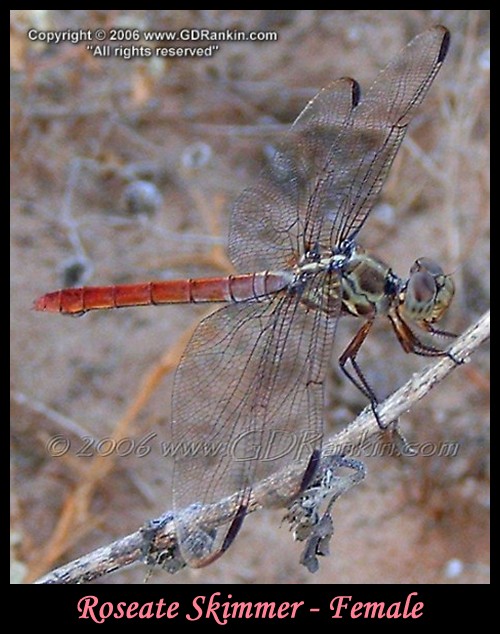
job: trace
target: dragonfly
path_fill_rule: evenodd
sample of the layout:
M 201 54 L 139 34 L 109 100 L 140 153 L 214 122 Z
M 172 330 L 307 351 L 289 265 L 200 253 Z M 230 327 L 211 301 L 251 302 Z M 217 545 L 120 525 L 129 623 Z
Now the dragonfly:
M 342 370 L 367 397 L 381 427 L 385 425 L 377 414 L 377 399 L 356 358 L 377 317 L 387 317 L 404 351 L 426 356 L 445 356 L 447 352 L 422 340 L 419 330 L 435 335 L 447 334 L 433 326 L 446 313 L 454 293 L 453 281 L 434 260 L 424 257 L 416 260 L 406 279 L 398 277 L 387 264 L 358 245 L 357 238 L 383 185 L 412 118 L 427 93 L 448 52 L 450 33 L 438 24 L 417 35 L 386 67 L 363 97 L 356 80 L 341 77 L 324 88 L 303 109 L 254 185 L 244 190 L 233 204 L 229 238 L 229 255 L 238 274 L 224 277 L 154 281 L 124 285 L 68 288 L 48 293 L 34 301 L 36 310 L 54 313 L 81 314 L 91 310 L 162 304 L 210 302 L 226 304 L 200 322 L 176 370 L 173 389 L 171 430 L 174 445 L 198 443 L 211 450 L 175 456 L 173 494 L 178 544 L 184 561 L 191 567 L 205 567 L 226 552 L 242 526 L 255 485 L 300 458 L 306 467 L 293 484 L 273 492 L 272 505 L 287 506 L 310 485 L 320 461 L 323 435 L 324 384 L 339 317 L 349 315 L 363 320 L 360 328 L 339 359 Z M 208 527 L 196 520 L 196 509 L 213 505 L 227 498 L 236 499 L 219 527 Z

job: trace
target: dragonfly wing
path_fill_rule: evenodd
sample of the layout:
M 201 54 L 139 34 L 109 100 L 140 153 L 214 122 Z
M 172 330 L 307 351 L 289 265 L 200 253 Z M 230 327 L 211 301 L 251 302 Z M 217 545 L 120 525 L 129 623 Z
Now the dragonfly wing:
M 251 300 L 221 308 L 200 323 L 177 370 L 174 386 L 172 428 L 173 444 L 176 451 L 174 470 L 174 507 L 176 511 L 178 538 L 182 554 L 188 564 L 198 566 L 222 549 L 255 484 L 291 462 L 309 459 L 313 451 L 320 451 L 322 434 L 323 383 L 326 359 L 330 356 L 339 304 L 331 299 L 338 297 L 338 279 L 331 274 L 322 273 L 314 282 L 330 293 L 330 316 L 319 310 L 308 310 L 294 294 L 284 293 L 260 301 Z M 200 507 L 205 510 L 230 498 L 220 528 L 203 526 L 196 518 Z M 269 493 L 269 503 L 283 506 L 300 492 L 301 478 L 295 483 Z
M 393 161 L 406 133 L 407 128 L 419 105 L 425 97 L 446 56 L 449 43 L 449 32 L 443 26 L 435 26 L 414 38 L 389 64 L 380 74 L 353 112 L 342 137 L 338 139 L 334 162 L 340 168 L 331 171 L 332 175 L 319 183 L 310 215 L 310 240 L 319 239 L 333 246 L 341 244 L 344 239 L 352 239 L 359 232 L 385 181 Z M 338 203 L 332 217 L 330 200 L 333 194 Z
M 230 256 L 240 270 L 266 270 L 293 266 L 299 257 L 310 248 L 319 246 L 325 250 L 336 249 L 345 238 L 353 238 L 363 224 L 386 178 L 391 165 L 404 137 L 408 125 L 441 66 L 448 48 L 449 34 L 445 27 L 435 26 L 416 37 L 380 74 L 366 95 L 360 97 L 358 85 L 352 79 L 340 79 L 321 91 L 306 107 L 280 145 L 273 159 L 254 187 L 245 190 L 236 201 L 233 209 L 230 239 Z
M 229 255 L 239 271 L 276 270 L 292 267 L 303 252 L 305 224 L 309 202 L 326 165 L 330 165 L 331 148 L 335 147 L 357 101 L 358 85 L 353 79 L 344 78 L 333 82 L 318 93 L 307 105 L 288 132 L 277 146 L 277 151 L 261 173 L 255 184 L 243 191 L 234 203 L 231 219 L 229 242 Z

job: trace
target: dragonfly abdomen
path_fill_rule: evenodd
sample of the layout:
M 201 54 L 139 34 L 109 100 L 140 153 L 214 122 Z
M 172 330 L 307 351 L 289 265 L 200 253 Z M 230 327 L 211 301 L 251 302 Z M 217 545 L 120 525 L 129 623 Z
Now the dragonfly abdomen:
M 214 302 L 238 302 L 275 293 L 285 288 L 289 283 L 292 276 L 284 272 L 259 272 L 253 274 L 208 278 L 158 281 L 132 284 L 73 288 L 64 289 L 49 293 L 37 299 L 34 305 L 36 310 L 47 312 L 55 312 L 67 314 L 81 314 L 91 310 L 162 304 Z

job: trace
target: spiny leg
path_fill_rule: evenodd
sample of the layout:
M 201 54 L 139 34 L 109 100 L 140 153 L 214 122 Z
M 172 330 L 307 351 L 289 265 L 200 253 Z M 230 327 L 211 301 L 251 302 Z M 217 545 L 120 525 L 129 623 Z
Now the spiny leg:
M 302 479 L 300 487 L 300 493 L 304 492 L 308 488 L 316 473 L 320 462 L 321 457 L 321 453 L 319 449 L 314 449 L 311 455 L 307 466 Z
M 421 322 L 420 325 L 421 327 L 432 334 L 443 337 L 450 338 L 457 338 L 458 334 L 454 333 L 434 327 L 433 325 L 426 322 Z
M 379 426 L 383 430 L 387 429 L 388 425 L 384 425 L 377 410 L 379 402 L 373 390 L 366 379 L 359 365 L 356 360 L 357 355 L 362 345 L 371 329 L 374 320 L 372 319 L 365 322 L 348 345 L 338 360 L 341 369 L 346 376 L 361 392 L 370 402 L 371 408 Z M 350 361 L 355 374 L 354 376 L 345 365 Z
M 388 315 L 399 342 L 405 352 L 427 357 L 442 357 L 446 356 L 452 360 L 456 365 L 460 365 L 464 362 L 447 350 L 443 350 L 422 342 L 403 319 L 396 310 L 394 313 Z M 439 330 L 435 328 L 430 324 L 422 322 L 421 327 L 431 334 L 452 338 L 457 336 L 455 334 Z
M 241 503 L 233 519 L 222 544 L 218 549 L 209 555 L 197 561 L 190 562 L 190 567 L 199 568 L 205 567 L 217 560 L 226 552 L 235 539 L 240 530 L 247 513 L 249 493 Z
M 437 336 L 449 338 L 457 338 L 458 334 L 436 328 L 431 324 L 424 322 L 419 324 L 423 329 L 432 334 Z M 444 351 L 444 355 L 448 356 L 456 365 L 462 365 L 464 362 L 464 360 L 457 357 L 452 353 L 448 351 Z
M 387 423 L 383 422 L 378 411 L 378 406 L 379 402 L 373 390 L 366 379 L 359 365 L 355 359 L 373 324 L 374 318 L 364 323 L 339 359 L 339 364 L 342 370 L 349 380 L 369 399 L 372 411 L 374 415 L 378 425 L 381 430 L 390 434 L 390 439 L 402 455 L 413 455 L 414 451 L 410 447 L 407 441 L 401 433 L 398 424 L 398 419 L 391 420 Z M 349 360 L 357 376 L 353 376 L 346 367 L 346 364 Z

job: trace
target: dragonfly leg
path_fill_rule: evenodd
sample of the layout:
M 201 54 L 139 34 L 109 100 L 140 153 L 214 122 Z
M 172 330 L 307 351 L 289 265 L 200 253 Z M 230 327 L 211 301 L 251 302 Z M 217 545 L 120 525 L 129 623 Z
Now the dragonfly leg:
M 424 324 L 420 324 L 425 330 L 435 335 L 443 337 L 452 338 L 457 338 L 458 334 L 436 328 L 431 324 L 429 324 L 425 322 L 422 323 Z
M 233 542 L 240 530 L 247 513 L 248 507 L 248 499 L 250 494 L 249 491 L 244 500 L 240 504 L 235 516 L 232 521 L 221 546 L 216 551 L 205 557 L 196 561 L 194 560 L 189 562 L 189 566 L 196 568 L 202 568 L 212 563 L 221 557 L 228 549 Z
M 339 358 L 339 364 L 342 371 L 353 384 L 369 399 L 372 410 L 380 429 L 386 429 L 388 425 L 383 423 L 378 412 L 377 406 L 379 402 L 373 390 L 366 379 L 359 365 L 356 360 L 357 355 L 371 328 L 374 320 L 372 319 L 365 322 Z M 349 361 L 355 373 L 350 372 L 346 365 Z
M 446 356 L 452 360 L 456 365 L 461 365 L 464 361 L 459 359 L 447 350 L 442 350 L 426 343 L 422 342 L 403 319 L 397 310 L 388 315 L 392 326 L 400 344 L 406 352 L 415 354 L 420 356 L 433 357 Z M 457 336 L 451 333 L 433 328 L 429 323 L 423 326 L 428 332 L 438 336 L 453 337 Z
M 321 457 L 321 453 L 319 449 L 314 449 L 312 453 L 305 471 L 302 479 L 300 489 L 300 493 L 304 492 L 308 488 L 312 481 L 317 471 L 320 461 Z

